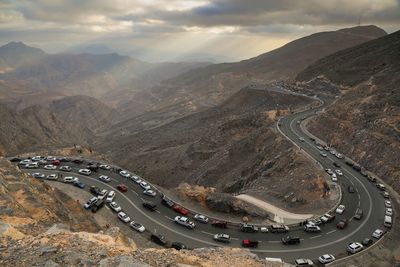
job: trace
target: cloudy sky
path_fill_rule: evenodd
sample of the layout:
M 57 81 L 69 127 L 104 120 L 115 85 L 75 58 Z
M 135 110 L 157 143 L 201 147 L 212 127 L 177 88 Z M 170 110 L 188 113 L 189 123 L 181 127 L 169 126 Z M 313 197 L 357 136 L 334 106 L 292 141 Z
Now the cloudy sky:
M 333 30 L 357 25 L 360 18 L 362 25 L 376 24 L 388 32 L 394 32 L 400 28 L 400 0 L 278 0 L 274 1 L 264 0 L 118 0 L 0 0 L 0 45 L 12 41 L 22 41 L 52 53 L 66 51 L 74 47 L 90 44 L 104 44 L 121 53 L 130 54 L 144 60 L 155 61 L 175 61 L 191 59 L 213 59 L 220 61 L 245 59 L 268 51 L 300 37 L 321 31 Z

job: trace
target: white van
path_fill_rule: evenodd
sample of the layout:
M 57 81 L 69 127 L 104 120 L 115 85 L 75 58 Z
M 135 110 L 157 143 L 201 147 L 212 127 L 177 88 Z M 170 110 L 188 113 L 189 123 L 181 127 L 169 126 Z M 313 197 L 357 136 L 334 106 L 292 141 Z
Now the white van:
M 391 228 L 392 224 L 392 218 L 391 216 L 387 216 L 386 214 L 384 221 L 384 226 L 388 228 Z

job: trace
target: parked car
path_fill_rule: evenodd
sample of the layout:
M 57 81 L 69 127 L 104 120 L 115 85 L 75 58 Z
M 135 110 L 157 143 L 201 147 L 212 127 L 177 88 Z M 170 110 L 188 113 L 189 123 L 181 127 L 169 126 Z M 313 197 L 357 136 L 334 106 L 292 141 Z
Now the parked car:
M 79 159 L 75 159 L 74 158 L 73 163 L 78 164 L 84 163 L 83 162 L 83 161 Z
M 148 190 L 144 190 L 143 193 L 144 194 L 148 196 L 155 197 L 156 196 L 156 192 L 154 190 L 150 189 Z
M 61 164 L 61 161 L 56 159 L 56 160 L 51 161 L 51 164 L 57 166 Z
M 254 226 L 256 225 L 251 225 L 246 223 L 242 223 L 240 226 L 240 230 L 243 232 L 251 233 L 255 233 L 258 232 L 258 227 Z
M 99 168 L 106 170 L 110 170 L 112 168 L 110 166 L 105 164 L 101 164 L 100 166 L 99 164 Z
M 323 223 L 327 223 L 333 221 L 335 219 L 335 215 L 333 214 L 324 214 L 324 215 L 320 217 L 320 219 Z
M 287 236 L 285 237 L 284 237 L 281 239 L 283 244 L 287 245 L 290 244 L 288 245 L 293 244 L 298 244 L 300 243 L 300 239 L 299 237 Z
M 139 184 L 144 190 L 150 190 L 151 188 L 151 187 L 147 182 L 143 181 Z
M 338 225 L 336 225 L 338 229 L 344 229 L 348 224 L 348 220 L 346 219 L 342 219 L 336 224 Z
M 180 242 L 174 242 L 171 244 L 171 248 L 173 248 L 177 250 L 187 249 L 187 246 L 184 244 Z
M 211 222 L 211 225 L 216 227 L 223 228 L 227 228 L 227 222 L 225 221 L 215 220 Z
M 63 179 L 64 184 L 65 183 L 73 183 L 78 181 L 80 180 L 76 177 L 69 176 L 65 177 Z
M 49 180 L 57 180 L 58 179 L 58 175 L 56 174 L 51 174 L 47 175 L 46 179 Z
M 304 228 L 306 232 L 320 232 L 321 230 L 319 226 L 307 224 Z
M 280 225 L 274 224 L 276 225 L 271 225 L 270 228 L 270 232 L 273 233 L 285 233 L 289 231 L 289 227 L 285 225 Z
M 372 234 L 372 238 L 373 237 L 377 239 L 381 238 L 384 232 L 382 232 L 384 231 L 380 229 L 376 229 Z
M 263 233 L 268 233 L 269 231 L 267 226 L 261 226 L 260 228 L 260 232 Z
M 360 165 L 354 164 L 352 167 L 353 169 L 359 172 L 360 172 L 362 168 L 361 167 Z
M 23 159 L 25 160 L 21 160 L 18 164 L 19 165 L 23 165 L 24 166 L 30 163 L 31 163 L 31 159 Z
M 106 202 L 113 202 L 114 199 L 116 195 L 114 191 L 110 191 L 107 196 L 106 198 Z
M 259 243 L 258 241 L 254 240 L 253 240 L 246 239 L 242 240 L 242 246 L 248 248 L 257 248 Z
M 145 231 L 145 227 L 141 224 L 134 221 L 131 221 L 130 224 L 131 228 L 132 228 L 137 231 L 141 233 Z
M 342 159 L 343 157 L 343 155 L 339 153 L 335 153 L 335 155 L 338 159 Z
M 335 173 L 333 173 L 331 177 L 333 182 L 337 182 L 338 181 L 337 177 Z
M 111 178 L 108 176 L 104 175 L 100 175 L 99 177 L 99 181 L 100 180 L 104 182 L 108 182 L 107 183 L 111 181 Z
M 113 211 L 118 212 L 122 211 L 122 209 L 116 202 L 113 202 L 109 203 L 109 206 Z
M 296 259 L 295 262 L 296 267 L 307 266 L 314 266 L 314 262 L 313 264 L 312 260 L 308 259 L 301 258 L 303 259 Z
M 385 185 L 384 185 L 380 183 L 376 184 L 376 186 L 379 190 L 383 191 L 387 190 L 386 189 Z
M 365 169 L 362 168 L 360 172 L 361 175 L 365 177 L 368 177 L 368 174 Z
M 334 174 L 333 173 L 333 171 L 332 170 L 328 168 L 329 169 L 325 169 L 326 172 L 330 175 Z
M 49 164 L 50 165 L 45 165 L 43 168 L 47 170 L 56 170 L 57 168 L 57 166 Z
M 393 216 L 393 209 L 391 208 L 386 208 L 385 213 L 386 216 Z
M 389 199 L 390 198 L 390 194 L 386 191 L 385 191 L 382 193 L 384 198 Z
M 118 218 L 122 221 L 126 223 L 130 222 L 130 218 L 126 213 L 121 211 L 121 212 L 118 213 Z
M 187 210 L 181 206 L 177 204 L 175 204 L 172 208 L 177 212 L 183 215 L 187 215 L 188 214 L 188 210 Z
M 25 168 L 32 169 L 38 168 L 39 166 L 38 162 L 31 162 L 27 164 L 26 163 Z
M 73 184 L 75 186 L 82 189 L 85 188 L 86 184 L 78 180 L 76 181 L 74 181 Z
M 333 165 L 338 168 L 341 168 L 340 164 L 336 163 L 338 162 L 333 162 Z
M 389 200 L 385 200 L 384 205 L 385 203 L 385 207 L 390 208 L 392 207 L 391 201 Z
M 325 254 L 321 256 L 318 259 L 321 264 L 326 264 L 334 261 L 335 259 L 336 258 L 332 255 L 330 254 Z
M 229 235 L 227 234 L 223 234 L 223 233 L 221 234 L 215 234 L 213 237 L 214 240 L 218 242 L 229 243 L 230 243 L 231 239 Z
M 196 224 L 187 217 L 183 216 L 176 216 L 174 219 L 174 220 L 177 224 L 181 225 L 190 229 L 194 229 L 196 225 L 194 225 Z
M 343 172 L 341 170 L 337 169 L 335 171 L 337 175 L 342 176 L 343 176 Z
M 33 172 L 32 177 L 39 179 L 44 179 L 46 177 L 45 174 L 39 173 L 34 173 Z
M 15 163 L 13 162 L 19 162 L 22 160 L 20 158 L 16 157 L 13 158 L 11 158 L 10 161 L 11 162 Z
M 93 195 L 97 196 L 99 195 L 101 191 L 98 187 L 94 186 L 92 186 L 90 187 L 90 191 Z
M 195 214 L 193 218 L 198 221 L 204 223 L 208 223 L 209 219 L 204 215 L 200 214 Z
M 354 167 L 354 162 L 350 161 L 351 160 L 346 159 L 345 164 L 347 164 L 347 165 L 352 167 L 353 165 Z
M 369 238 L 366 238 L 362 241 L 362 245 L 366 247 L 367 247 L 373 244 L 373 240 Z
M 157 205 L 151 202 L 143 202 L 142 206 L 143 204 L 143 208 L 144 207 L 147 209 L 152 210 L 150 211 L 155 211 L 157 209 Z
M 348 252 L 352 254 L 358 253 L 358 252 L 362 251 L 364 247 L 363 246 L 363 245 L 357 242 L 352 242 L 354 243 L 350 243 L 347 247 L 347 252 Z
M 345 205 L 339 205 L 337 209 L 336 208 L 336 213 L 339 214 L 343 214 L 345 210 Z
M 360 208 L 358 208 L 355 213 L 354 217 L 353 218 L 357 220 L 361 220 L 363 216 L 363 210 Z
M 91 210 L 94 214 L 95 213 L 103 207 L 105 203 L 104 199 L 100 199 L 92 206 Z
M 320 154 L 322 157 L 327 157 L 327 154 L 321 151 Z
M 174 206 L 174 202 L 173 202 L 165 196 L 163 196 L 161 202 L 162 204 L 170 208 L 172 208 Z
M 103 189 L 99 192 L 98 197 L 100 199 L 106 198 L 106 197 L 108 193 L 109 192 L 105 189 Z
M 166 246 L 167 244 L 167 242 L 164 236 L 163 235 L 154 233 L 154 234 L 151 235 L 151 240 L 156 243 L 162 246 Z
M 121 192 L 125 192 L 129 189 L 128 188 L 125 184 L 120 184 L 115 187 Z
M 129 178 L 131 176 L 127 171 L 121 170 L 119 173 L 120 175 L 126 178 Z
M 59 170 L 62 171 L 69 172 L 73 169 L 69 166 L 60 166 Z
M 78 173 L 80 173 L 80 174 L 89 176 L 91 174 L 91 170 L 87 169 L 79 169 Z
M 97 201 L 98 199 L 97 197 L 93 197 L 91 198 L 84 204 L 84 208 L 87 209 L 91 208 Z

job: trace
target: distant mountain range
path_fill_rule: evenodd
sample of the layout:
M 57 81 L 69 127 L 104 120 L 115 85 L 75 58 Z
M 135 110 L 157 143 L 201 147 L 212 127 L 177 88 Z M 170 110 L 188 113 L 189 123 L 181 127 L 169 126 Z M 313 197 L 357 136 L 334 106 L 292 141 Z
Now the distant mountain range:
M 43 50 L 36 48 L 31 47 L 26 45 L 21 42 L 12 42 L 0 47 L 0 68 L 16 68 L 25 65 L 29 64 L 42 58 L 47 55 Z

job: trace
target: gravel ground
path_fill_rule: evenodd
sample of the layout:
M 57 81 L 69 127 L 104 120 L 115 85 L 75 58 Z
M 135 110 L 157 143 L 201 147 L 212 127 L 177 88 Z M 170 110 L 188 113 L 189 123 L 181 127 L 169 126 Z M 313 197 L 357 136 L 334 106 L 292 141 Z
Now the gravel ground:
M 140 234 L 133 230 L 127 225 L 124 225 L 118 218 L 115 213 L 110 210 L 106 205 L 96 213 L 91 213 L 93 212 L 87 210 L 88 216 L 93 216 L 99 225 L 106 229 L 106 225 L 115 226 L 119 227 L 122 233 L 134 240 L 138 248 L 153 248 L 158 246 L 151 242 Z M 83 205 L 92 195 L 88 191 L 80 189 L 69 184 L 53 181 L 45 181 L 54 187 L 55 187 L 69 195 L 72 198 L 78 201 Z

